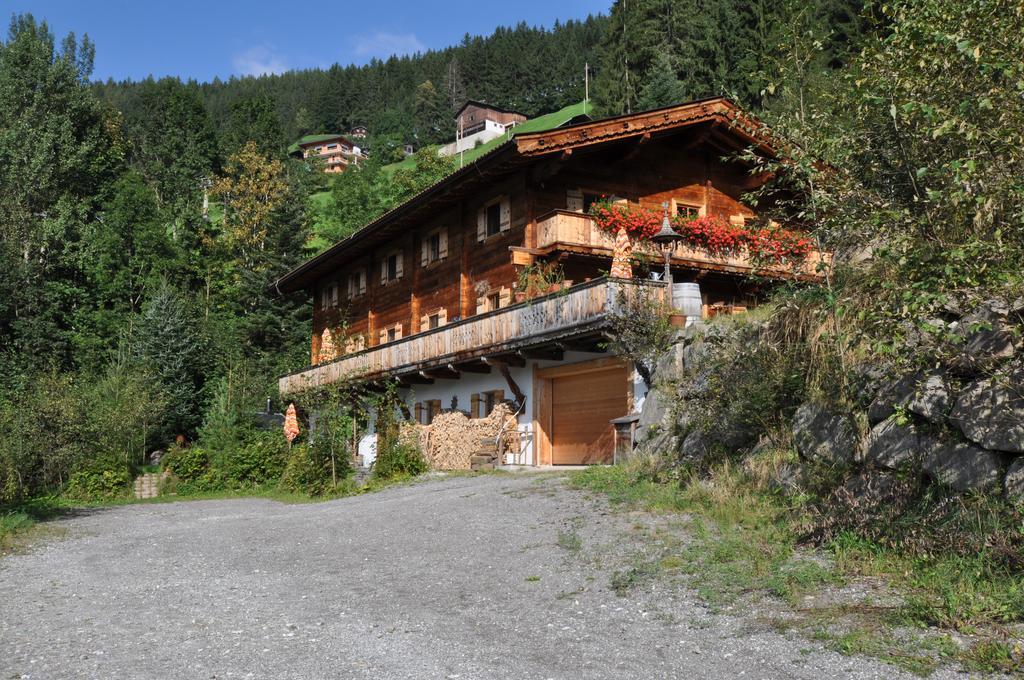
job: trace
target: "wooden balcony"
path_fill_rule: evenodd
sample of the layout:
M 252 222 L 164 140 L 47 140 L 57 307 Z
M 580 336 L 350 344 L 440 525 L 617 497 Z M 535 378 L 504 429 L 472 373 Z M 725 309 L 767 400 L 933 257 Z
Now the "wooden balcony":
M 663 284 L 602 278 L 549 295 L 469 318 L 345 356 L 330 362 L 286 375 L 279 379 L 280 393 L 285 394 L 346 380 L 368 381 L 391 377 L 423 382 L 425 372 L 432 370 L 444 372 L 446 377 L 457 377 L 460 370 L 488 370 L 485 360 L 495 358 L 506 363 L 523 362 L 523 351 L 546 346 L 547 351 L 560 352 L 559 342 L 575 347 L 581 342 L 596 343 L 620 297 L 619 292 L 629 296 L 642 289 L 653 289 L 659 297 L 664 293 Z
M 537 225 L 537 249 L 543 251 L 559 251 L 612 258 L 615 238 L 599 229 L 593 219 L 584 213 L 556 210 L 539 219 Z M 827 262 L 831 258 L 815 251 L 797 267 L 787 267 L 783 265 L 755 266 L 749 257 L 743 254 L 715 257 L 704 252 L 678 245 L 673 252 L 672 260 L 674 266 L 742 274 L 757 274 L 790 278 L 816 279 L 820 277 L 819 266 L 823 259 Z M 652 250 L 650 254 L 662 263 L 662 255 Z

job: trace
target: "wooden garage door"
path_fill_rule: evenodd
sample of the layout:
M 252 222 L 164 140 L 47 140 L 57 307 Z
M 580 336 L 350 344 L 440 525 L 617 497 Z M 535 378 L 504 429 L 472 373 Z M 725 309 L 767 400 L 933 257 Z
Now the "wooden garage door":
M 552 381 L 551 441 L 552 463 L 558 465 L 611 463 L 613 458 L 614 431 L 609 421 L 627 414 L 628 408 L 627 392 L 628 388 L 627 373 L 624 367 L 556 377 Z

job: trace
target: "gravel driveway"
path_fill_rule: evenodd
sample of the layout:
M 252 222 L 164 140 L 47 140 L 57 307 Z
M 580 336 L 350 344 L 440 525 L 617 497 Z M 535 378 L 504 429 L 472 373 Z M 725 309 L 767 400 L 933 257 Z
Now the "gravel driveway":
M 459 678 L 463 680 L 493 678 L 897 678 L 903 675 L 878 661 L 837 655 L 806 639 L 760 630 L 741 616 L 711 615 L 686 588 L 656 579 L 619 596 L 610 588 L 610 575 L 644 547 L 633 528 L 652 519 L 638 513 L 610 512 L 603 501 L 564 487 L 559 479 L 525 474 L 446 478 L 320 504 L 289 505 L 253 499 L 138 505 L 99 510 L 61 521 L 68 537 L 0 561 L 0 678 Z

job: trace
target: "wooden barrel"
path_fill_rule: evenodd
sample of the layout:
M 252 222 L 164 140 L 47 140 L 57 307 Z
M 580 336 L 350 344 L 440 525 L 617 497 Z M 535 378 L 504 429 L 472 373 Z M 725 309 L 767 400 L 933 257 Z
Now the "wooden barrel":
M 673 299 L 673 307 L 682 313 L 687 316 L 686 325 L 689 326 L 702 321 L 702 312 L 703 306 L 699 283 L 675 283 L 673 287 L 672 295 Z

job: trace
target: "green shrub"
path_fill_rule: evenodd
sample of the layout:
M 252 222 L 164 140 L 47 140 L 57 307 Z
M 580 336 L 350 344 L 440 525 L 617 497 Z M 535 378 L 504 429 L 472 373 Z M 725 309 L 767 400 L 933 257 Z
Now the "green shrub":
M 324 455 L 324 450 L 304 444 L 293 445 L 288 455 L 287 462 L 285 467 L 280 486 L 284 490 L 296 493 L 305 493 L 316 496 L 325 494 L 332 489 L 332 478 L 329 457 Z
M 194 493 L 219 490 L 225 488 L 225 479 L 222 471 L 213 466 L 209 452 L 202 447 L 194 446 L 189 448 L 178 447 L 172 448 L 162 461 L 162 467 L 173 475 L 175 479 L 174 485 L 176 493 L 183 495 L 188 495 Z
M 373 466 L 373 476 L 378 479 L 390 479 L 402 476 L 416 476 L 424 473 L 429 469 L 429 465 L 418 446 L 411 442 L 400 440 L 390 442 L 386 442 L 379 448 L 377 456 Z
M 222 469 L 225 478 L 230 485 L 236 487 L 255 486 L 280 480 L 284 472 L 288 459 L 288 443 L 279 431 L 257 431 L 250 432 L 241 444 L 230 448 L 219 456 L 217 462 Z
M 128 496 L 131 489 L 131 474 L 122 457 L 111 455 L 99 457 L 82 469 L 72 473 L 64 493 L 69 497 L 81 500 L 109 500 Z

